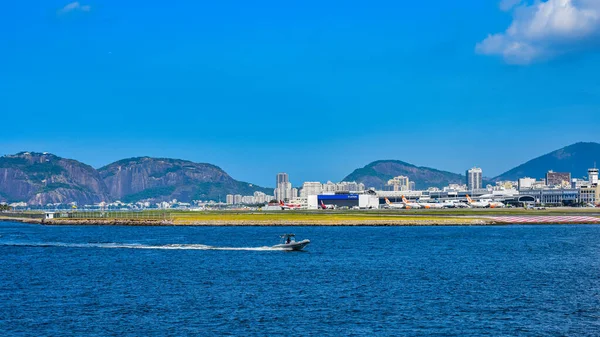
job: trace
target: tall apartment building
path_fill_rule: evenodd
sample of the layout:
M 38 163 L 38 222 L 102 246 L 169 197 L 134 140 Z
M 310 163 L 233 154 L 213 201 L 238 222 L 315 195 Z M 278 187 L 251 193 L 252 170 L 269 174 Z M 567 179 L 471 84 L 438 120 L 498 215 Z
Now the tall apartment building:
M 523 178 L 519 178 L 518 181 L 518 188 L 519 190 L 524 189 L 531 189 L 535 183 L 537 179 L 526 177 Z
M 275 199 L 283 201 L 292 199 L 292 187 L 289 181 L 289 177 L 287 173 L 278 173 L 276 177 Z
M 468 190 L 475 190 L 483 188 L 482 181 L 482 169 L 480 168 L 474 167 L 466 171 L 467 185 Z
M 271 200 L 267 200 L 267 198 L 266 194 L 258 191 L 255 191 L 253 195 L 253 203 L 255 203 L 259 204 L 264 203 L 269 201 Z
M 404 176 L 398 176 L 388 180 L 387 185 L 392 186 L 394 191 L 405 191 L 410 190 L 410 182 L 408 177 Z
M 550 187 L 557 186 L 570 187 L 571 183 L 571 173 L 569 172 L 555 172 L 551 170 L 546 175 L 546 185 Z
M 323 185 L 319 182 L 304 182 L 302 188 L 301 193 L 302 197 L 307 197 L 311 195 L 319 195 L 323 193 Z
M 326 182 L 328 183 L 323 184 L 323 192 L 335 192 L 336 190 L 336 184 L 330 181 Z

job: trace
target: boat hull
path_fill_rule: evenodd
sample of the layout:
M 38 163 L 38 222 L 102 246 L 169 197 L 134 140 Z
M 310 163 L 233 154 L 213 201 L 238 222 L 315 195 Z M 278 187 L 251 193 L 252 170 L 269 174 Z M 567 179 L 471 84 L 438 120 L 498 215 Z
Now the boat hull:
M 303 241 L 296 242 L 292 242 L 288 244 L 281 244 L 273 246 L 273 248 L 296 251 L 304 249 L 310 242 L 310 240 L 301 240 Z

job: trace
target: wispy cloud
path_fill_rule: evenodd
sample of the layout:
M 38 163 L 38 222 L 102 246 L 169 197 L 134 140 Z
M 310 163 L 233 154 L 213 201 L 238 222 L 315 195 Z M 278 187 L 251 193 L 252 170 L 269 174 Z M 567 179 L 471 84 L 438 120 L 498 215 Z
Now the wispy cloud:
M 598 43 L 594 43 L 594 39 L 600 37 L 600 0 L 558 0 L 536 1 L 529 5 L 519 5 L 520 1 L 503 0 L 500 7 L 513 11 L 513 21 L 504 33 L 491 34 L 476 46 L 476 52 L 481 54 L 502 56 L 507 63 L 516 64 L 528 64 L 542 60 L 550 59 L 560 55 L 581 51 L 586 49 L 598 47 Z
M 508 11 L 512 9 L 517 5 L 521 3 L 522 0 L 502 0 L 499 5 L 500 9 L 504 11 Z
M 79 11 L 88 12 L 92 9 L 90 5 L 81 5 L 80 2 L 76 1 L 68 4 L 58 11 L 59 14 L 64 14 L 75 11 Z

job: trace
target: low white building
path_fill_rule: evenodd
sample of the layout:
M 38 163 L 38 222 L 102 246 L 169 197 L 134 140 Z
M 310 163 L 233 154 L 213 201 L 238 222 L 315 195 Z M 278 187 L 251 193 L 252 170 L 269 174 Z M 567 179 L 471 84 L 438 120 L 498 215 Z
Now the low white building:
M 377 195 L 365 194 L 323 194 L 321 195 L 311 195 L 307 197 L 307 205 L 308 209 L 317 209 L 321 208 L 321 204 L 324 204 L 328 206 L 332 205 L 337 208 L 346 207 L 350 209 L 356 208 L 367 209 L 375 209 L 379 208 L 379 199 Z

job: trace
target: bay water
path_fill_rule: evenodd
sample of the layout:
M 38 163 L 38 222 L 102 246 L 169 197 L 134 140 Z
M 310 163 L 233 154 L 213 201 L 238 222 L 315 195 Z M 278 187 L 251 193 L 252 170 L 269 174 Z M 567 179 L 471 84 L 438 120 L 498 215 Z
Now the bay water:
M 500 335 L 511 336 L 600 336 L 600 225 L 433 227 L 130 227 L 108 226 L 43 226 L 0 221 L 0 330 L 3 336 L 267 336 L 287 334 L 305 336 L 413 336 L 421 335 L 460 336 Z M 311 243 L 304 252 L 288 252 L 270 248 L 279 242 L 279 234 L 294 232 L 299 240 L 309 238 Z

